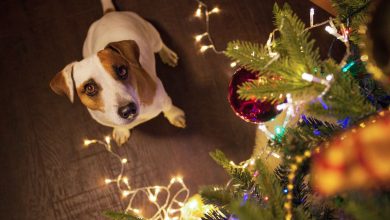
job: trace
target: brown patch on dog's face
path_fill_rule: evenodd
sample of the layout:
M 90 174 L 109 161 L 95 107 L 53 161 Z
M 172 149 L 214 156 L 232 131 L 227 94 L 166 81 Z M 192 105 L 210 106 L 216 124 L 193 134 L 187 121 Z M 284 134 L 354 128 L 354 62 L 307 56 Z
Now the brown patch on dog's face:
M 157 86 L 153 79 L 150 76 L 141 66 L 137 60 L 137 63 L 129 62 L 127 57 L 110 48 L 106 48 L 106 49 L 99 51 L 97 55 L 103 67 L 108 74 L 113 78 L 126 86 L 132 86 L 137 92 L 141 103 L 144 104 L 149 105 L 153 103 L 153 99 L 155 95 Z M 126 54 L 132 53 L 132 51 L 127 48 L 123 48 L 126 50 Z M 138 50 L 133 52 L 137 54 Z M 134 54 L 133 58 L 138 55 Z
M 103 112 L 104 112 L 104 105 L 101 93 L 102 89 L 100 85 L 96 83 L 93 79 L 89 79 L 91 80 L 86 81 L 76 88 L 77 92 L 78 95 L 82 103 L 87 107 L 92 110 L 97 110 Z
M 120 54 L 116 53 L 109 49 L 105 49 L 98 52 L 97 55 L 102 65 L 106 72 L 107 73 L 113 78 L 118 81 L 120 81 L 123 83 L 128 83 L 132 84 L 131 82 L 131 78 L 132 78 L 129 73 L 130 72 L 130 68 L 128 63 Z

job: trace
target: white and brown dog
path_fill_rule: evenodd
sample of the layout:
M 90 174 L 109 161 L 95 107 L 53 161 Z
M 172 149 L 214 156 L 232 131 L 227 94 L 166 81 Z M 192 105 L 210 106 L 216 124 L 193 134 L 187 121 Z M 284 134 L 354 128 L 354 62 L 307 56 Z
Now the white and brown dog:
M 83 60 L 69 64 L 51 80 L 50 85 L 53 91 L 58 94 L 67 96 L 72 103 L 74 99 L 74 87 L 81 101 L 87 108 L 93 118 L 100 123 L 106 126 L 113 127 L 113 137 L 119 146 L 126 142 L 130 136 L 130 129 L 157 116 L 162 112 L 169 122 L 175 126 L 185 128 L 185 113 L 173 104 L 156 74 L 154 53 L 158 52 L 163 62 L 171 66 L 177 66 L 178 56 L 164 44 L 155 28 L 148 22 L 132 12 L 119 12 L 115 10 L 111 0 L 101 0 L 105 15 L 90 26 L 83 48 Z

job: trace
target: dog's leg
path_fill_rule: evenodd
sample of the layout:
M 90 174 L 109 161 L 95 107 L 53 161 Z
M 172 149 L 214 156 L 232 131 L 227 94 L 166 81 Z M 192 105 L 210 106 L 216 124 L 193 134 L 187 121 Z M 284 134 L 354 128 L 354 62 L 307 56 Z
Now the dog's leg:
M 126 128 L 118 127 L 114 127 L 112 137 L 113 135 L 113 138 L 116 142 L 118 146 L 120 146 L 122 145 L 129 139 L 130 135 L 130 130 Z
M 173 105 L 169 96 L 167 94 L 167 103 L 164 108 L 163 111 L 164 116 L 166 117 L 171 124 L 177 127 L 184 128 L 186 127 L 186 122 L 185 115 L 184 111 L 177 107 Z
M 163 43 L 162 45 L 162 49 L 158 52 L 161 59 L 163 63 L 164 63 L 173 67 L 175 67 L 178 63 L 178 57 L 176 53 L 169 48 Z
M 102 7 L 103 9 L 103 13 L 105 14 L 110 12 L 115 11 L 115 7 L 112 2 L 112 0 L 101 0 Z

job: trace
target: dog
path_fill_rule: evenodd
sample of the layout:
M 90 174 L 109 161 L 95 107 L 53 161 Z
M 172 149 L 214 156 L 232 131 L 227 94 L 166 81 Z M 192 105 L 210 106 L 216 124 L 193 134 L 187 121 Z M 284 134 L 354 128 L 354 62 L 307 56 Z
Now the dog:
M 157 116 L 162 112 L 172 125 L 182 128 L 186 128 L 185 114 L 181 109 L 173 105 L 171 99 L 167 94 L 160 79 L 156 76 L 155 59 L 154 54 L 158 53 L 163 63 L 167 64 L 173 67 L 178 64 L 178 56 L 163 43 L 157 30 L 148 22 L 133 12 L 117 12 L 111 0 L 101 0 L 104 15 L 90 26 L 88 33 L 83 46 L 83 60 L 70 63 L 61 71 L 54 76 L 50 83 L 51 89 L 57 94 L 67 96 L 72 103 L 76 92 L 82 104 L 86 106 L 93 119 L 105 126 L 113 127 L 113 138 L 119 146 L 123 144 L 130 138 L 130 129 Z

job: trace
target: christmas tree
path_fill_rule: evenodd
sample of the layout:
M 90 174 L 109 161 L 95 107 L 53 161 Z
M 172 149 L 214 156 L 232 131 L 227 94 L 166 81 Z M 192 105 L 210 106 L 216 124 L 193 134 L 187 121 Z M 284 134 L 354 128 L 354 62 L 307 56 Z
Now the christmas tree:
M 338 17 L 317 25 L 312 24 L 308 27 L 297 17 L 288 5 L 274 7 L 275 24 L 276 28 L 266 45 L 259 45 L 251 42 L 235 41 L 229 43 L 225 54 L 246 71 L 254 73 L 255 77 L 236 86 L 239 99 L 264 103 L 273 102 L 276 109 L 286 109 L 287 114 L 294 114 L 297 121 L 291 120 L 287 126 L 277 126 L 273 135 L 264 123 L 259 124 L 269 137 L 268 148 L 282 155 L 282 161 L 274 171 L 267 168 L 264 159 L 259 159 L 256 154 L 249 160 L 237 165 L 231 162 L 219 151 L 210 154 L 218 163 L 223 166 L 231 177 L 231 182 L 226 186 L 205 187 L 200 193 L 206 202 L 217 206 L 225 213 L 224 217 L 209 215 L 203 219 L 370 219 L 388 219 L 390 215 L 390 198 L 387 189 L 389 181 L 389 154 L 390 142 L 386 135 L 388 131 L 389 114 L 387 110 L 389 103 L 389 97 L 385 91 L 388 85 L 379 83 L 373 79 L 366 66 L 374 65 L 375 60 L 368 60 L 367 38 L 366 25 L 369 21 L 371 5 L 369 0 L 334 0 L 333 4 L 338 12 Z M 343 59 L 338 63 L 331 58 L 320 60 L 319 49 L 314 46 L 315 41 L 310 38 L 310 29 L 327 24 L 326 30 L 346 45 L 346 53 Z M 237 110 L 237 114 L 248 120 L 247 113 Z M 383 71 L 378 79 L 389 79 Z M 251 118 L 249 114 L 249 121 L 258 122 L 257 118 Z
M 376 22 L 375 9 L 390 7 L 385 1 L 375 2 L 368 0 L 331 0 L 339 15 L 322 23 L 306 26 L 287 4 L 280 6 L 275 4 L 273 12 L 275 29 L 270 35 L 269 40 L 263 45 L 237 40 L 229 43 L 224 54 L 240 67 L 233 78 L 230 87 L 230 101 L 237 114 L 245 120 L 259 124 L 259 129 L 263 131 L 269 139 L 267 146 L 267 155 L 277 155 L 280 161 L 275 169 L 267 165 L 267 159 L 256 153 L 246 161 L 236 164 L 228 159 L 220 150 L 211 153 L 212 158 L 225 169 L 231 179 L 225 186 L 204 186 L 200 192 L 201 202 L 195 203 L 202 212 L 194 217 L 182 217 L 182 219 L 228 219 L 232 220 L 311 219 L 390 219 L 390 195 L 387 190 L 390 182 L 390 114 L 387 109 L 390 103 L 390 99 L 386 91 L 390 89 L 387 63 L 379 62 L 373 47 L 377 33 L 369 32 L 370 22 Z M 346 49 L 344 58 L 338 62 L 331 58 L 321 59 L 319 51 L 310 35 L 311 29 L 326 26 L 325 30 L 343 43 Z M 274 132 L 269 131 L 267 123 L 277 116 L 285 118 L 282 124 L 276 126 Z M 135 215 L 110 212 L 106 214 L 114 219 L 140 219 Z

